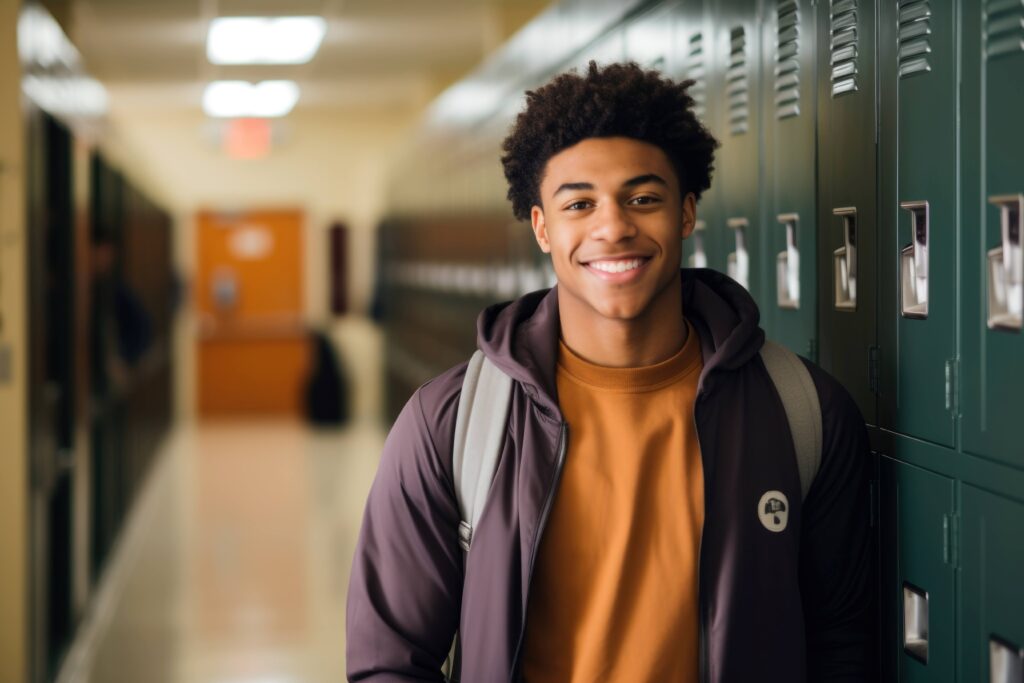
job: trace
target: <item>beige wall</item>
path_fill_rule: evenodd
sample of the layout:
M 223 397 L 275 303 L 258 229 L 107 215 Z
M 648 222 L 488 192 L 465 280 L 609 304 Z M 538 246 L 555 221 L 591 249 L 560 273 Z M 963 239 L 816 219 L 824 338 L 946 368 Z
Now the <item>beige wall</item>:
M 417 112 L 405 106 L 385 115 L 378 110 L 304 111 L 300 108 L 275 125 L 278 138 L 268 159 L 250 161 L 228 159 L 208 137 L 210 122 L 198 109 L 194 113 L 177 109 L 161 112 L 124 103 L 117 88 L 111 88 L 111 118 L 102 145 L 105 154 L 137 184 L 177 216 L 175 255 L 179 269 L 188 279 L 195 269 L 195 211 L 203 209 L 298 207 L 306 212 L 304 311 L 308 322 L 326 324 L 344 355 L 354 356 L 356 351 L 346 351 L 352 329 L 362 339 L 368 331 L 359 323 L 331 320 L 328 313 L 328 226 L 337 219 L 347 224 L 350 231 L 349 256 L 351 310 L 357 316 L 366 311 L 372 294 L 376 226 L 385 207 L 385 183 L 389 162 L 403 145 Z M 180 318 L 176 336 L 178 365 L 176 386 L 179 415 L 194 415 L 195 339 L 196 320 L 188 309 Z M 376 376 L 357 380 L 355 413 L 360 416 L 377 415 L 380 393 Z
M 24 203 L 23 127 L 20 109 L 20 71 L 17 60 L 15 31 L 20 0 L 0 0 L 0 319 L 0 353 L 10 352 L 11 378 L 0 378 L 0 681 L 15 683 L 26 680 L 28 646 L 27 631 L 27 480 L 26 433 L 27 429 L 25 363 L 27 321 L 25 308 L 26 262 Z

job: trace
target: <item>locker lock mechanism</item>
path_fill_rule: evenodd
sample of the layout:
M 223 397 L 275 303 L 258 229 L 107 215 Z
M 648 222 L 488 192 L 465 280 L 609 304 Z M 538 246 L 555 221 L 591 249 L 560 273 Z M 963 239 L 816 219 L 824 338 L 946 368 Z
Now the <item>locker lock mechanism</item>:
M 988 251 L 988 327 L 995 330 L 1020 331 L 1022 327 L 1022 311 L 1024 307 L 1024 259 L 1022 255 L 1021 230 L 1021 216 L 1024 209 L 1024 194 L 992 196 L 988 202 L 1000 208 L 1000 227 L 1001 245 Z
M 735 251 L 728 254 L 727 274 L 749 291 L 749 256 L 746 244 L 746 232 L 749 226 L 748 219 L 741 217 L 727 219 L 727 227 L 735 232 Z
M 911 243 L 901 250 L 900 261 L 901 296 L 901 315 L 906 318 L 924 319 L 928 317 L 929 239 L 930 241 L 929 206 L 928 201 L 909 201 L 900 203 L 901 209 L 908 211 L 911 217 Z
M 989 683 L 1019 683 L 1024 680 L 1024 648 L 1020 648 L 997 636 L 993 635 L 989 641 L 990 668 Z
M 786 227 L 786 250 L 777 254 L 777 303 L 780 308 L 787 309 L 799 309 L 800 295 L 800 265 L 796 231 L 799 218 L 797 213 L 777 215 L 777 221 Z
M 843 225 L 843 237 L 844 245 L 834 251 L 834 306 L 836 310 L 847 311 L 855 311 L 857 306 L 857 209 L 853 207 L 846 207 L 833 209 L 833 215 L 841 217 Z
M 903 648 L 906 653 L 927 665 L 928 661 L 929 612 L 928 607 L 928 596 L 927 592 L 905 581 L 903 587 L 903 604 L 904 608 L 903 631 Z
M 688 260 L 688 266 L 692 268 L 707 268 L 707 263 L 706 249 L 704 243 L 706 232 L 706 222 L 703 220 L 696 220 L 691 238 L 693 241 L 693 251 Z

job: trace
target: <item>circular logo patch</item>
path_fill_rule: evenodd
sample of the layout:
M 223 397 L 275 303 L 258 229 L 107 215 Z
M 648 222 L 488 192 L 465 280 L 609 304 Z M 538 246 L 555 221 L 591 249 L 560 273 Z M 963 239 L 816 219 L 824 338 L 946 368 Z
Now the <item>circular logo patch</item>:
M 780 491 L 773 490 L 765 492 L 759 502 L 757 508 L 758 515 L 764 527 L 773 532 L 781 532 L 786 528 L 788 520 L 789 505 L 787 497 Z

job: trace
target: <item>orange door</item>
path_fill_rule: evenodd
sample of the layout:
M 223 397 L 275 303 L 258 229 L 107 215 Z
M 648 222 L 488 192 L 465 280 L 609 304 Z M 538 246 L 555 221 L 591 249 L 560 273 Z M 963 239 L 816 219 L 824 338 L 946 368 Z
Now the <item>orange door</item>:
M 226 213 L 200 212 L 197 217 L 198 251 L 195 296 L 200 318 L 198 346 L 198 401 L 200 417 L 236 415 L 298 415 L 302 406 L 302 388 L 309 363 L 309 345 L 302 321 L 303 215 L 300 211 L 255 211 Z

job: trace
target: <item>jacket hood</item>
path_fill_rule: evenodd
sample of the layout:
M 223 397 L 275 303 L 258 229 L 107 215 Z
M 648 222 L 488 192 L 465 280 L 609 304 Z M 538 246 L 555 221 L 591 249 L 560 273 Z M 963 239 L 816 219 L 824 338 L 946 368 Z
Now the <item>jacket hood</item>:
M 556 367 L 560 330 L 557 287 L 534 292 L 513 301 L 492 305 L 479 314 L 477 325 L 477 345 L 497 367 L 519 382 L 530 396 L 558 414 Z M 681 269 L 683 313 L 696 329 L 701 341 L 703 366 L 697 391 L 710 390 L 714 373 L 732 370 L 742 366 L 758 353 L 764 342 L 764 333 L 759 326 L 759 311 L 755 302 L 744 288 L 726 275 L 711 269 Z

